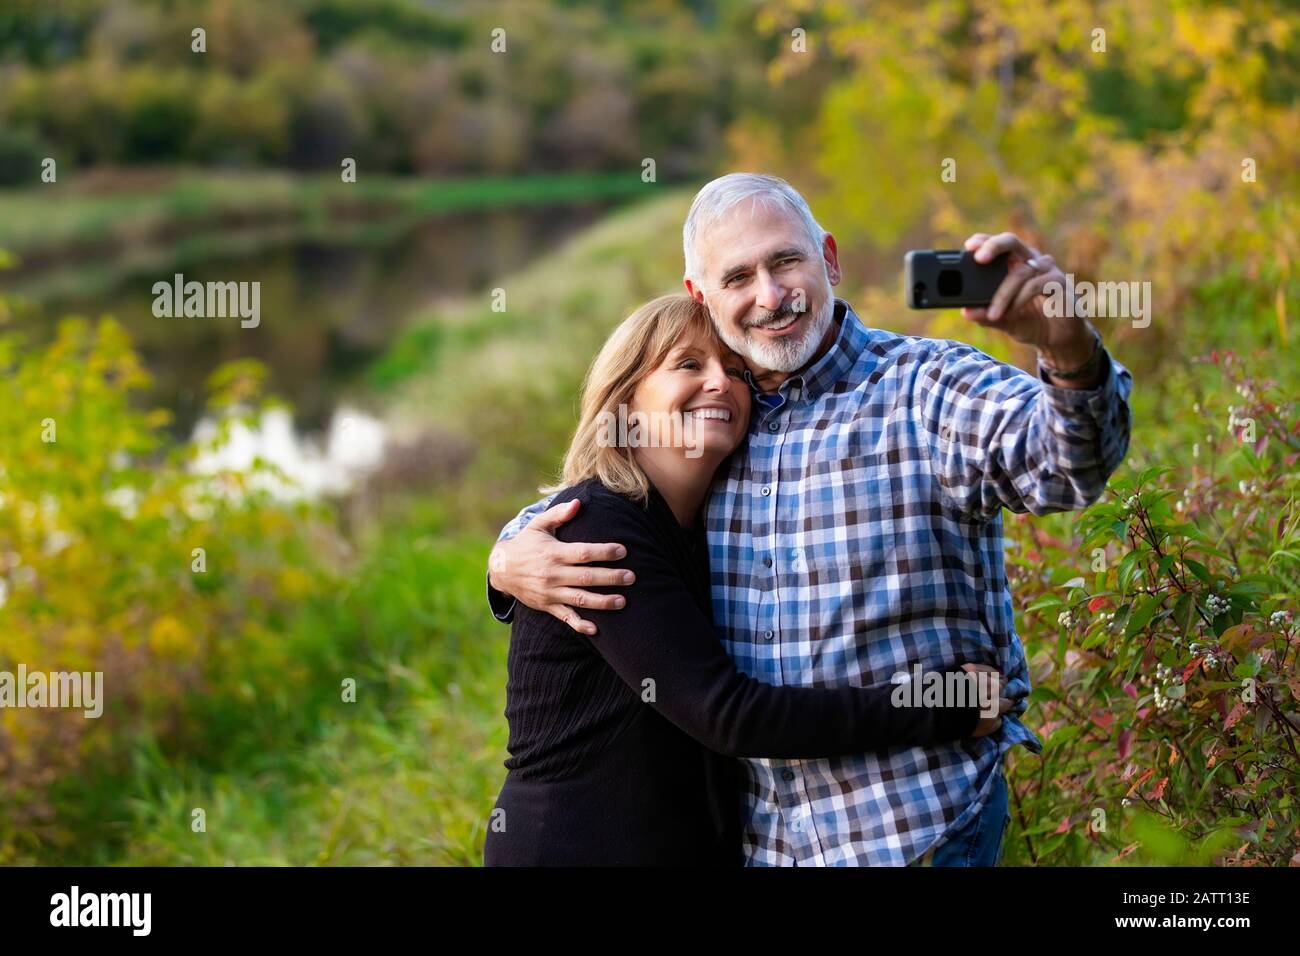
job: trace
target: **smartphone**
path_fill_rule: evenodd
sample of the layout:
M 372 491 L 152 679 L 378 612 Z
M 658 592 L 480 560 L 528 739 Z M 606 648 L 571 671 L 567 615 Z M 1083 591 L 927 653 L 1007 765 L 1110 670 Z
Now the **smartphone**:
M 910 250 L 904 256 L 905 289 L 908 307 L 915 309 L 928 309 L 987 306 L 1007 274 L 1007 252 L 986 264 L 977 263 L 971 252 L 963 250 Z

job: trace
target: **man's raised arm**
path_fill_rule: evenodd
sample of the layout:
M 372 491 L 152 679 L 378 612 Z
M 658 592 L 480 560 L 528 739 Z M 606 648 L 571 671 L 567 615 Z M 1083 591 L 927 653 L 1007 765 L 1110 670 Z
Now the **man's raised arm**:
M 494 616 L 504 623 L 512 620 L 517 600 L 531 608 L 551 614 L 579 633 L 594 635 L 597 627 L 579 616 L 574 608 L 619 609 L 626 603 L 621 595 L 598 594 L 584 589 L 595 586 L 624 586 L 633 583 L 635 576 L 628 570 L 587 567 L 588 562 L 621 560 L 627 550 L 619 543 L 563 543 L 555 538 L 555 529 L 576 515 L 581 504 L 575 499 L 554 507 L 548 507 L 555 498 L 553 494 L 524 509 L 503 528 L 488 560 L 487 589 L 488 601 Z
M 1003 507 L 1036 515 L 1084 508 L 1102 496 L 1107 480 L 1126 455 L 1130 432 L 1130 414 L 1127 400 L 1131 387 L 1129 372 L 1103 352 L 1105 379 L 1093 389 L 1064 389 L 997 361 L 969 346 L 956 346 L 922 364 L 917 382 L 923 441 L 944 492 L 959 511 L 989 520 Z
M 1038 377 L 999 362 L 969 346 L 955 345 L 926 357 L 917 370 L 914 399 L 920 411 L 921 441 L 946 495 L 959 511 L 989 520 L 1002 508 L 1037 514 L 1083 508 L 1097 500 L 1127 451 L 1132 423 L 1128 399 L 1133 384 L 1129 371 L 1111 358 L 1091 324 L 1073 314 L 1049 316 L 1044 304 L 1054 285 L 1065 280 L 1052 257 L 1030 248 L 1010 232 L 991 236 L 980 232 L 965 242 L 980 263 L 1008 253 L 1008 274 L 987 308 L 963 309 L 965 318 L 1038 348 Z

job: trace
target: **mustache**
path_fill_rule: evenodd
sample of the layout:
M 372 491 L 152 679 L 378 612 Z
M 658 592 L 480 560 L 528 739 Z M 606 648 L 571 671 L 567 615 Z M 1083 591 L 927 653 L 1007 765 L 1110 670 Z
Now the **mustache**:
M 791 318 L 801 313 L 797 313 L 789 303 L 783 303 L 778 310 L 768 312 L 760 318 L 747 324 L 746 328 L 757 328 L 784 325 Z

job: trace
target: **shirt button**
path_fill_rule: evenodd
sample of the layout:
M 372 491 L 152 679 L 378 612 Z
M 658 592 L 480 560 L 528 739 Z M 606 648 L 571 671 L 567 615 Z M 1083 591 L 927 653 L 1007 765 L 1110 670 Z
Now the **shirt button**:
M 788 769 L 787 769 L 782 772 L 782 779 L 787 782 L 793 781 L 795 776 L 794 772 Z
M 774 637 L 774 630 L 769 629 L 764 632 L 764 636 L 765 640 L 771 641 Z
M 768 424 L 769 431 L 775 432 L 779 430 L 780 426 L 778 421 L 773 421 Z
M 763 558 L 763 563 L 766 568 L 771 568 L 773 563 L 772 557 L 770 555 Z
M 771 490 L 769 486 L 763 486 L 761 490 L 761 495 L 765 497 L 770 496 Z

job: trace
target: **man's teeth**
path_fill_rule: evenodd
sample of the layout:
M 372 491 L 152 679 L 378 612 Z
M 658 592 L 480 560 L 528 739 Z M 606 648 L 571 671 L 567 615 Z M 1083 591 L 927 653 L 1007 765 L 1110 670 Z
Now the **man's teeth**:
M 724 409 L 711 409 L 700 409 L 694 410 L 688 413 L 691 417 L 703 419 L 716 419 L 725 422 L 729 422 L 731 418 L 731 413 Z

